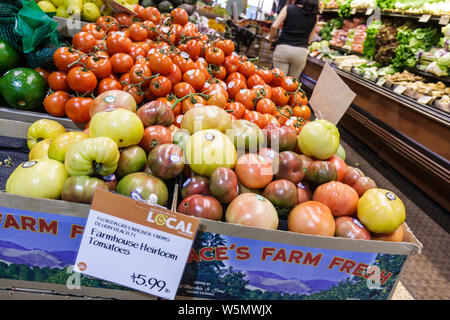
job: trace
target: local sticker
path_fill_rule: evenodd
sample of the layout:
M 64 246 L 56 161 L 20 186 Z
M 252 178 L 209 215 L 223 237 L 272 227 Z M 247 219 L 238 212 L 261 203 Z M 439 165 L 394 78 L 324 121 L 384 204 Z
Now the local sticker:
M 28 168 L 32 167 L 37 164 L 37 161 L 26 161 L 28 162 L 24 162 L 22 165 L 23 168 Z
M 173 155 L 170 155 L 169 159 L 172 163 L 177 164 L 179 164 L 181 161 L 181 157 L 175 154 L 171 154 Z
M 155 194 L 150 194 L 148 198 L 147 202 L 151 204 L 157 204 L 158 200 L 158 196 Z
M 130 197 L 135 200 L 139 200 L 142 201 L 143 199 L 142 195 L 138 192 L 139 191 L 134 190 L 130 193 Z
M 205 136 L 206 140 L 211 141 L 214 139 L 214 135 L 211 133 L 206 133 Z
M 116 101 L 116 97 L 115 97 L 111 95 L 108 96 L 107 95 L 104 99 L 104 102 L 109 103 L 114 103 Z

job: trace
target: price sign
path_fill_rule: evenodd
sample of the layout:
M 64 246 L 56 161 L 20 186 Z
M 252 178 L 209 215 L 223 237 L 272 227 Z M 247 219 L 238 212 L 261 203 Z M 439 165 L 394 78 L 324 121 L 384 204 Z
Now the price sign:
M 443 15 L 440 17 L 439 24 L 442 25 L 446 25 L 448 24 L 450 20 L 450 16 L 448 15 Z
M 158 206 L 149 204 L 103 190 L 97 190 L 91 207 L 74 267 L 75 271 L 167 299 L 174 299 L 181 279 L 188 256 L 198 227 L 199 219 L 174 212 Z
M 353 8 L 351 12 L 352 15 L 356 14 L 357 10 L 357 8 Z
M 386 83 L 386 79 L 384 78 L 380 78 L 376 83 L 377 85 L 382 86 Z
M 372 8 L 368 8 L 366 11 L 366 15 L 371 15 L 373 13 L 374 9 Z
M 402 94 L 406 91 L 407 88 L 402 85 L 398 85 L 394 90 L 394 92 L 401 95 Z
M 432 101 L 433 97 L 426 95 L 422 95 L 417 101 L 422 104 L 425 104 L 426 105 Z
M 419 22 L 425 23 L 429 21 L 431 17 L 431 15 L 429 14 L 424 14 L 426 15 L 422 15 L 419 20 Z

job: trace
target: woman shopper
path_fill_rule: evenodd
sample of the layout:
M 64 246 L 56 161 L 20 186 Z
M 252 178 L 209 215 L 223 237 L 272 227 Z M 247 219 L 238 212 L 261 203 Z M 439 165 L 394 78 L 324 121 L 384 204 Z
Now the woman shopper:
M 318 0 L 297 0 L 288 2 L 294 2 L 285 6 L 280 12 L 277 18 L 272 24 L 269 35 L 267 39 L 269 42 L 273 42 L 278 33 L 279 28 L 283 24 L 281 33 L 276 42 L 276 46 L 273 55 L 273 67 L 281 69 L 285 75 L 291 76 L 298 79 L 306 64 L 308 53 L 308 46 L 311 42 L 317 25 L 318 4 Z

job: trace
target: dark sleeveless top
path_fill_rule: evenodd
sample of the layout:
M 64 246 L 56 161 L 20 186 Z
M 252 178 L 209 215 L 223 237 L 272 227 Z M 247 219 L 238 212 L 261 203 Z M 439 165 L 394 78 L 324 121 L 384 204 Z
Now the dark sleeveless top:
M 285 44 L 293 46 L 304 47 L 308 47 L 309 36 L 316 22 L 317 18 L 317 14 L 311 15 L 307 15 L 303 8 L 296 5 L 287 5 L 287 15 L 283 25 L 281 33 L 276 43 L 277 45 L 281 44 Z

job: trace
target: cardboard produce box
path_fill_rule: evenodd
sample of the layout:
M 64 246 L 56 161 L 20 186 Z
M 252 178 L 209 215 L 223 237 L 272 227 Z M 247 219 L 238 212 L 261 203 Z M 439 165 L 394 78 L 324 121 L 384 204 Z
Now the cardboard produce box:
M 280 299 L 391 299 L 400 275 L 410 256 L 420 253 L 422 246 L 406 225 L 405 242 L 393 242 L 358 240 L 304 235 L 285 231 L 285 224 L 280 223 L 280 230 L 269 230 L 201 219 L 199 230 L 190 253 L 177 294 L 177 299 L 235 299 L 239 300 Z M 0 278 L 1 298 L 16 299 L 156 299 L 156 297 L 73 272 L 73 268 L 90 205 L 72 203 L 60 200 L 36 199 L 0 192 Z M 0 136 L 24 138 L 29 124 L 0 119 Z M 179 198 L 174 196 L 171 202 L 171 209 L 175 211 Z M 177 195 L 179 186 L 175 186 L 172 194 Z

